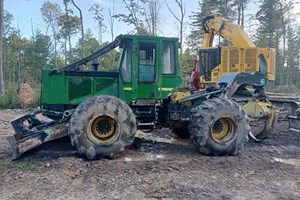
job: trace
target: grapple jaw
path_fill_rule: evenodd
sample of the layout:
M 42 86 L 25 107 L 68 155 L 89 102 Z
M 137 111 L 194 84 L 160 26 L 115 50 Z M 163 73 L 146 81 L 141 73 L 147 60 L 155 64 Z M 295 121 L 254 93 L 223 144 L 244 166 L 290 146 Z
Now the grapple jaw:
M 289 126 L 289 130 L 292 131 L 296 132 L 300 132 L 300 109 L 299 109 L 297 110 L 296 111 L 296 115 L 290 115 L 288 116 Z
M 14 160 L 21 156 L 24 153 L 48 141 L 54 140 L 66 136 L 68 133 L 68 125 L 69 117 L 72 113 L 70 111 L 62 113 L 50 111 L 39 110 L 32 113 L 26 115 L 12 122 L 11 123 L 15 131 L 15 135 L 6 137 L 6 139 L 9 143 L 11 147 L 12 151 L 12 160 Z
M 253 134 L 252 131 L 249 135 L 252 141 L 259 142 L 260 142 L 268 138 L 268 137 L 272 132 L 277 122 L 278 116 L 278 109 L 275 107 L 269 102 L 268 101 L 264 102 L 256 100 L 252 101 L 250 101 L 246 104 L 243 107 L 243 108 L 247 114 L 251 119 L 258 120 L 264 122 L 264 127 L 259 133 Z

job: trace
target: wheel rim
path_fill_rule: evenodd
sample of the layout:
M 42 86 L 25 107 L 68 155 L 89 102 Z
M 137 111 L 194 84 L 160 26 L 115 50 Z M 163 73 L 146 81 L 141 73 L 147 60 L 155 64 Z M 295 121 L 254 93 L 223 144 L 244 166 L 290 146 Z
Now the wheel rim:
M 232 139 L 234 137 L 235 133 L 235 126 L 233 121 L 229 118 L 220 118 L 213 124 L 212 129 L 211 131 L 213 140 L 214 140 L 219 143 L 223 143 L 228 141 Z
M 88 136 L 91 141 L 98 144 L 105 144 L 107 145 L 112 143 L 117 139 L 118 135 L 118 125 L 116 121 L 112 117 L 104 115 L 99 116 L 95 117 L 89 122 L 88 127 Z

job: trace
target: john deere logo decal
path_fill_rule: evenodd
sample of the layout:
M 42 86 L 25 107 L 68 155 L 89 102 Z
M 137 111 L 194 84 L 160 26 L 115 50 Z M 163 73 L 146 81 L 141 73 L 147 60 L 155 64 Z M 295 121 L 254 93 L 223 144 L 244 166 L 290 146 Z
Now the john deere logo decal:
M 265 79 L 261 79 L 260 82 L 263 86 L 266 82 L 266 80 Z

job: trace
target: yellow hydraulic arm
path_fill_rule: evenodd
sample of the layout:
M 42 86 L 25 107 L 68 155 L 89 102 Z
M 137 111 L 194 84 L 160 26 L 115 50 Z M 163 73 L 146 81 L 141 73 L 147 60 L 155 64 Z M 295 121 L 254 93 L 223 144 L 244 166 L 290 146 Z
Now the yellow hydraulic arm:
M 213 15 L 206 17 L 204 20 L 203 28 L 205 32 L 203 40 L 202 47 L 212 47 L 214 37 L 216 34 L 221 36 L 225 39 L 231 42 L 233 46 L 241 48 L 244 47 L 256 47 L 255 45 L 249 38 L 245 32 L 240 26 L 236 25 L 233 21 L 229 20 L 217 15 Z

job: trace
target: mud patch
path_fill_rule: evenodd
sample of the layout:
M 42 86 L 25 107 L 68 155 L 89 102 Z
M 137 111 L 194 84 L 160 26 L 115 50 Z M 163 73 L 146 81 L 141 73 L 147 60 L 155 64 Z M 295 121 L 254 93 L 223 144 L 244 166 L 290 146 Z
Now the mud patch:
M 279 122 L 273 132 L 267 140 L 261 143 L 245 143 L 245 149 L 236 156 L 220 157 L 211 157 L 199 154 L 189 140 L 176 140 L 174 135 L 167 129 L 157 130 L 140 138 L 116 160 L 105 159 L 89 161 L 77 153 L 75 148 L 71 146 L 69 139 L 61 139 L 46 143 L 24 154 L 17 161 L 9 161 L 6 157 L 10 149 L 5 137 L 14 134 L 9 122 L 25 114 L 29 110 L 0 110 L 0 181 L 0 194 L 1 200 L 16 199 L 107 199 L 111 200 L 120 199 L 130 200 L 135 199 L 240 199 L 300 199 L 300 169 L 299 164 L 300 156 L 299 151 L 300 135 L 288 131 L 288 121 Z

